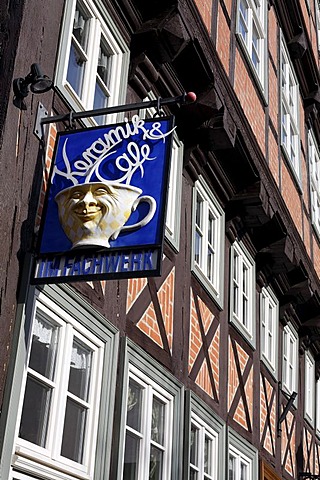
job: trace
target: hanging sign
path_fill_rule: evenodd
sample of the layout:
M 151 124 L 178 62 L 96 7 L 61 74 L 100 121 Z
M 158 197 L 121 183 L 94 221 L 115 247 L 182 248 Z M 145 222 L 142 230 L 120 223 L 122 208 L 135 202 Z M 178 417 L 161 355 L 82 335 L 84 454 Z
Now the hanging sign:
M 34 283 L 52 283 L 113 278 L 124 278 L 160 275 L 165 216 L 165 209 L 173 126 L 173 118 L 162 117 L 144 120 L 135 115 L 130 121 L 126 119 L 124 123 L 101 127 L 58 133 L 41 228 L 33 278 Z

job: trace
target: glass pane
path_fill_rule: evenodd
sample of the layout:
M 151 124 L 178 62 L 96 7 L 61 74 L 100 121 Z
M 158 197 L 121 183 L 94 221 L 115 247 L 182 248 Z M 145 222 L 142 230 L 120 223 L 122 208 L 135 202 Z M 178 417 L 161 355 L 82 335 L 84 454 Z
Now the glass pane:
M 197 194 L 196 207 L 196 225 L 200 227 L 201 229 L 202 225 L 202 212 L 203 202 L 202 198 L 198 195 Z
M 208 242 L 212 245 L 214 245 L 215 239 L 215 218 L 210 211 L 209 215 L 208 228 Z
M 65 418 L 61 451 L 61 455 L 77 462 L 81 463 L 83 458 L 83 454 L 85 431 L 87 413 L 87 409 L 72 400 L 68 397 L 67 402 Z
M 190 463 L 197 466 L 198 462 L 197 458 L 198 456 L 198 438 L 199 430 L 195 427 L 197 426 L 192 425 L 191 427 L 190 442 Z
M 152 413 L 151 437 L 152 440 L 162 445 L 163 445 L 164 441 L 164 433 L 165 411 L 165 404 L 156 398 L 153 398 Z
M 28 441 L 43 447 L 45 446 L 51 399 L 51 388 L 28 376 L 26 387 L 23 407 L 19 435 L 20 437 Z
M 229 458 L 229 480 L 234 480 L 236 479 L 235 474 L 236 476 L 236 458 L 232 455 L 230 455 Z
M 127 425 L 136 430 L 140 432 L 141 430 L 141 420 L 143 393 L 143 388 L 131 379 L 129 382 L 128 396 L 127 403 Z
M 151 446 L 150 458 L 149 475 L 149 480 L 159 480 L 162 478 L 163 462 L 163 452 L 153 446 Z
M 196 471 L 191 467 L 190 470 L 190 480 L 197 480 L 198 478 L 198 472 Z
M 53 379 L 58 337 L 58 327 L 51 324 L 50 322 L 38 315 L 35 317 L 35 323 L 33 328 L 31 352 L 30 354 L 29 367 L 51 380 Z
M 101 87 L 98 80 L 96 82 L 94 98 L 94 109 L 98 109 L 107 107 L 108 101 L 108 97 L 105 92 Z M 106 116 L 105 115 L 102 115 L 94 117 L 96 122 L 100 125 L 104 124 L 106 120 Z
M 67 75 L 67 80 L 70 84 L 79 97 L 81 97 L 83 80 L 85 67 L 85 61 L 77 50 L 73 42 L 72 41 L 70 52 L 68 68 Z
M 86 50 L 88 41 L 89 25 L 89 17 L 84 11 L 78 1 L 76 8 L 73 29 L 73 34 L 76 39 L 84 50 Z
M 92 363 L 92 350 L 78 341 L 79 340 L 74 339 L 72 349 L 70 368 L 68 390 L 73 394 L 85 401 L 89 400 L 88 399 L 89 388 Z
M 125 450 L 124 461 L 123 480 L 138 480 L 138 471 L 139 449 L 139 439 L 134 436 L 128 432 L 127 433 L 126 437 Z
M 240 480 L 248 480 L 248 465 L 241 462 L 240 467 Z
M 99 50 L 99 54 L 97 68 L 97 73 L 102 81 L 106 87 L 109 87 L 109 73 L 111 56 L 108 50 L 104 44 L 105 43 L 101 43 Z
M 212 475 L 213 472 L 212 471 L 213 466 L 212 465 L 212 441 L 209 437 L 205 436 L 204 451 L 204 472 L 207 474 Z
M 200 264 L 200 255 L 202 247 L 202 238 L 198 231 L 196 231 L 195 236 L 195 261 L 199 266 Z

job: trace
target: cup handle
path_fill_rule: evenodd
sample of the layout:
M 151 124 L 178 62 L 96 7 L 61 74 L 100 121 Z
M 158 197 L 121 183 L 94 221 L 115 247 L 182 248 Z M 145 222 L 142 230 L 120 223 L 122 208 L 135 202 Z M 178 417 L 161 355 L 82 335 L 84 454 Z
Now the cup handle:
M 136 223 L 131 225 L 125 225 L 121 228 L 121 232 L 126 231 L 134 230 L 135 229 L 140 228 L 148 224 L 152 219 L 156 211 L 156 202 L 154 198 L 146 195 L 147 196 L 142 196 L 136 199 L 137 200 L 133 203 L 132 210 L 133 211 L 135 211 L 137 207 L 140 203 L 145 202 L 149 204 L 149 211 L 145 217 L 143 219 Z

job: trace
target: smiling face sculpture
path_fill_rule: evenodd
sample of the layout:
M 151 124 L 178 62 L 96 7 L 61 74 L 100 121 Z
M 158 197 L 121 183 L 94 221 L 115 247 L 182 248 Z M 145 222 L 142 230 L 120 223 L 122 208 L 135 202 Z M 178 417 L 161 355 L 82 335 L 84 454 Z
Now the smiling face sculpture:
M 93 182 L 73 186 L 59 192 L 55 197 L 58 207 L 60 223 L 66 235 L 72 243 L 72 248 L 83 247 L 110 247 L 109 239 L 115 239 L 130 216 L 134 208 L 135 202 L 141 193 L 141 189 L 132 186 L 121 184 L 111 184 L 99 182 Z

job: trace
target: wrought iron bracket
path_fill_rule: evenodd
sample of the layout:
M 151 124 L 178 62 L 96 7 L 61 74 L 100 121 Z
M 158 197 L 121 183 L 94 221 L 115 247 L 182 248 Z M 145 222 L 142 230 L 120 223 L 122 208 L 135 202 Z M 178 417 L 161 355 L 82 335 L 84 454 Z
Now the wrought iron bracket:
M 277 428 L 278 436 L 280 436 L 281 432 L 281 425 L 282 423 L 285 419 L 297 396 L 297 392 L 293 392 L 290 396 L 281 390 L 281 382 L 279 382 L 279 389 L 278 410 L 278 417 Z M 284 393 L 283 394 L 287 399 L 287 403 L 282 413 L 280 415 L 280 406 L 281 408 L 280 401 L 280 392 Z
M 121 105 L 86 111 L 81 111 L 77 112 L 71 111 L 66 114 L 53 116 L 48 116 L 48 113 L 45 109 L 42 104 L 39 104 L 37 115 L 36 124 L 34 131 L 34 133 L 41 142 L 44 138 L 44 126 L 47 124 L 61 122 L 70 122 L 71 117 L 73 122 L 78 119 L 118 113 L 155 107 L 159 111 L 163 105 L 172 105 L 176 104 L 181 105 L 192 103 L 196 101 L 196 94 L 192 92 L 186 93 L 186 92 L 179 96 L 164 98 L 160 97 L 154 100 L 143 102 Z

